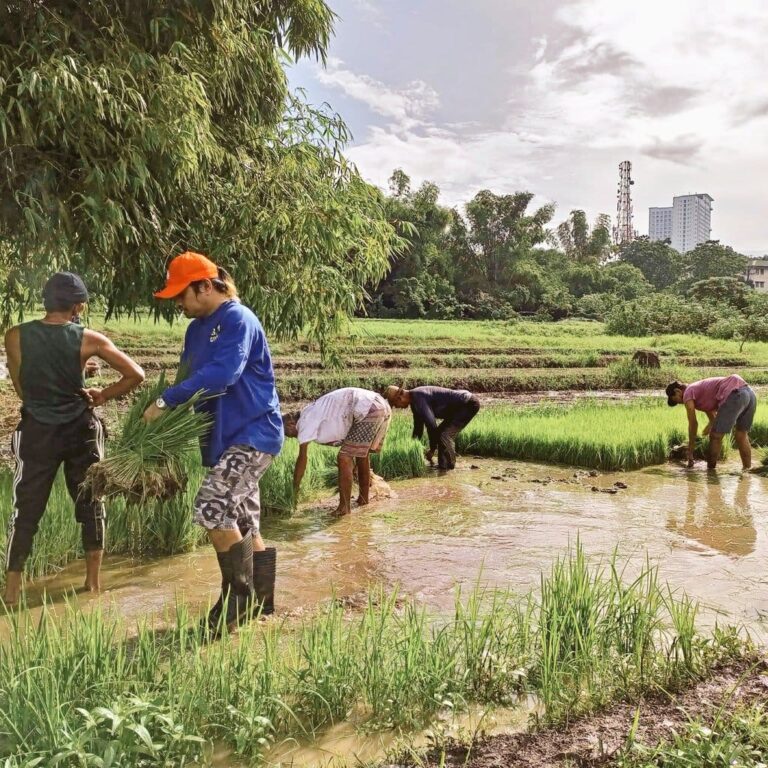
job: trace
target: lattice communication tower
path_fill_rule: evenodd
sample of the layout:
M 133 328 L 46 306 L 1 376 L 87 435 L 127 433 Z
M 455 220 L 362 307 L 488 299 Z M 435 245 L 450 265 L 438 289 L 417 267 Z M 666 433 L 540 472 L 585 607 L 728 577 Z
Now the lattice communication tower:
M 635 239 L 636 233 L 633 227 L 633 212 L 631 196 L 631 187 L 634 183 L 631 177 L 631 161 L 624 161 L 619 164 L 620 177 L 617 196 L 617 217 L 614 229 L 614 242 L 619 245 L 630 242 Z

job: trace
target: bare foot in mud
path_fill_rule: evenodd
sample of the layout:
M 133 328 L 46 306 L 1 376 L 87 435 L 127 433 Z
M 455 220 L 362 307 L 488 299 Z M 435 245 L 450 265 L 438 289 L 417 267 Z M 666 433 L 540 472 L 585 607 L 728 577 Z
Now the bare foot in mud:
M 336 517 L 341 517 L 350 514 L 351 509 L 339 505 L 331 514 Z
M 365 506 L 369 504 L 369 502 L 368 498 L 364 498 L 361 496 L 359 496 L 356 501 L 358 506 Z
M 91 584 L 87 579 L 82 588 L 78 591 L 82 593 L 97 594 L 101 594 L 101 589 L 100 584 Z
M 6 607 L 10 609 L 15 609 L 19 604 L 21 600 L 22 588 L 22 572 L 6 571 L 6 582 L 3 600 Z

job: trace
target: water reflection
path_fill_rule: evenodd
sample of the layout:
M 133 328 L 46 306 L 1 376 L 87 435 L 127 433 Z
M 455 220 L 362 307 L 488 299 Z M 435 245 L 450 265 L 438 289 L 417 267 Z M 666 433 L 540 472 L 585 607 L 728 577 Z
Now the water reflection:
M 749 497 L 762 492 L 761 479 L 746 473 L 735 479 L 735 484 L 732 476 L 723 476 L 712 473 L 689 473 L 685 479 L 685 507 L 671 509 L 668 516 L 667 529 L 695 541 L 708 548 L 736 558 L 754 553 L 757 539 Z

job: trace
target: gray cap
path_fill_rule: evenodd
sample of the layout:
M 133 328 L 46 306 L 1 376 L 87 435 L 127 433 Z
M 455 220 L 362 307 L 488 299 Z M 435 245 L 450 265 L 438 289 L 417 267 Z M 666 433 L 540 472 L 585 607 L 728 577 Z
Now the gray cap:
M 48 279 L 43 289 L 43 298 L 45 302 L 60 305 L 73 305 L 88 301 L 88 292 L 82 279 L 76 274 L 69 272 L 57 272 Z

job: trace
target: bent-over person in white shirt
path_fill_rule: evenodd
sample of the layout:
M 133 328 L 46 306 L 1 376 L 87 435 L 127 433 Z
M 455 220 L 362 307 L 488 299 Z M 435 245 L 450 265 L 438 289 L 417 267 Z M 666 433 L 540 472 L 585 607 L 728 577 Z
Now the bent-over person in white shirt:
M 391 408 L 384 398 L 376 392 L 356 387 L 349 387 L 336 390 L 322 396 L 299 412 L 282 415 L 286 437 L 296 437 L 300 445 L 299 452 L 294 471 L 294 493 L 298 494 L 307 463 L 308 444 L 313 441 L 325 445 L 340 446 L 337 463 L 340 500 L 335 514 L 341 516 L 351 512 L 351 496 L 354 467 L 356 463 L 360 492 L 357 501 L 360 506 L 368 504 L 371 472 L 369 454 L 381 450 L 391 419 Z

